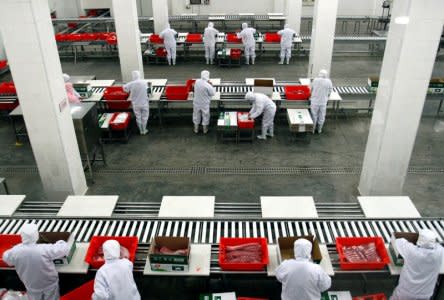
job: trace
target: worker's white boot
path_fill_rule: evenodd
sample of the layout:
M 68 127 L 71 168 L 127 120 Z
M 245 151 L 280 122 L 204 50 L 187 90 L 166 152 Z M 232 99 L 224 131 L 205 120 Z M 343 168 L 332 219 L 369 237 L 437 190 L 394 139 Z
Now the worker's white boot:
M 266 140 L 266 135 L 267 129 L 264 127 L 262 127 L 261 135 L 258 135 L 257 138 L 259 139 Z
M 171 65 L 171 59 L 170 58 L 166 59 L 168 60 L 168 65 Z
M 194 132 L 196 135 L 199 131 L 199 125 L 194 124 Z
M 176 65 L 176 59 L 174 57 L 172 60 L 173 65 Z
M 206 134 L 208 133 L 208 125 L 203 125 L 203 133 Z
M 256 64 L 255 63 L 255 57 L 252 57 L 252 65 Z
M 249 56 L 244 57 L 246 58 L 246 65 L 249 65 Z
M 281 65 L 284 64 L 284 57 L 281 57 L 281 59 L 279 63 L 277 63 Z
M 288 56 L 286 59 L 286 64 L 289 64 L 290 58 Z
M 210 59 L 210 64 L 213 65 L 214 64 L 214 60 L 212 59 Z
M 324 126 L 321 125 L 319 126 L 318 127 L 318 134 L 321 134 L 322 132 L 322 127 Z
M 207 66 L 210 62 L 210 61 L 207 57 L 206 62 Z
M 266 135 L 270 137 L 274 137 L 274 127 L 272 126 L 268 128 L 268 131 Z

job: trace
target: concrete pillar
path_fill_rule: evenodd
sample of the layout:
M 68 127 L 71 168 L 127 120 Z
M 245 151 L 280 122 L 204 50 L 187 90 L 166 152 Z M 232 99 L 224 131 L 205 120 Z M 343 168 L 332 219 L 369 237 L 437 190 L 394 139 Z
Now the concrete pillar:
M 286 13 L 287 19 L 286 23 L 289 24 L 290 28 L 294 29 L 298 35 L 299 33 L 300 35 L 300 29 L 302 13 L 302 0 L 287 0 L 286 9 Z
M 411 155 L 414 145 L 429 82 L 432 72 L 443 24 L 444 0 L 405 0 L 403 1 L 394 1 L 391 20 L 375 103 L 360 181 L 358 189 L 362 195 L 402 195 L 403 185 L 406 177 Z
M 2 31 L 5 47 L 21 106 L 32 149 L 47 198 L 53 200 L 63 200 L 68 195 L 81 195 L 86 192 L 87 187 L 73 124 L 62 77 L 62 71 L 53 31 L 47 0 L 1 0 L 0 5 L 0 27 Z
M 112 1 L 118 44 L 119 55 L 122 77 L 122 79 L 125 83 L 132 80 L 131 72 L 138 69 L 143 77 L 144 74 L 140 40 L 140 34 L 138 20 L 136 0 L 114 0 Z
M 321 69 L 325 69 L 330 73 L 333 50 L 336 21 L 338 6 L 338 0 L 316 0 L 314 6 L 314 11 L 309 60 L 309 64 L 308 77 L 311 78 L 316 77 Z
M 55 4 L 56 14 L 57 18 L 76 18 L 80 16 L 80 15 L 84 15 L 84 11 L 81 9 L 81 5 L 80 0 L 56 0 Z
M 274 0 L 274 8 L 273 12 L 276 13 L 285 13 L 285 0 Z
M 164 29 L 165 29 L 169 21 L 168 16 L 168 0 L 156 0 L 152 1 L 152 8 L 154 23 L 154 29 L 155 33 L 159 33 Z

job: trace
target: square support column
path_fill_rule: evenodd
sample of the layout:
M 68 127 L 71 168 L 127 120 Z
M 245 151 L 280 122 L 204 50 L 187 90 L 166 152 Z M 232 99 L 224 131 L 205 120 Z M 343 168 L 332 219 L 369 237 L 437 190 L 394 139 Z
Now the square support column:
M 300 29 L 302 13 L 302 0 L 287 0 L 286 9 L 286 15 L 287 19 L 286 23 L 289 24 L 289 27 L 295 30 L 297 34 L 301 35 L 300 34 Z
M 80 16 L 80 15 L 84 15 L 84 11 L 81 9 L 81 5 L 80 0 L 56 0 L 55 3 L 56 14 L 57 18 L 76 18 Z
M 168 1 L 166 0 L 154 0 L 153 2 L 152 0 L 152 5 L 154 24 L 154 31 L 157 35 L 159 33 L 164 29 L 165 29 L 167 24 L 169 23 L 168 10 Z
M 391 195 L 401 196 L 422 113 L 430 78 L 435 60 L 443 24 L 444 0 L 406 0 L 394 2 L 391 20 L 375 103 L 366 149 L 360 181 L 358 188 L 361 194 L 366 196 Z
M 333 50 L 335 31 L 336 21 L 338 6 L 338 0 L 316 0 L 314 7 L 313 25 L 312 30 L 310 50 L 309 61 L 308 78 L 313 78 L 317 76 L 320 70 L 324 69 L 330 72 Z
M 119 55 L 122 77 L 123 82 L 127 82 L 132 80 L 131 72 L 135 70 L 139 70 L 143 79 L 144 74 L 140 38 L 140 33 L 138 20 L 136 0 L 112 0 L 113 7 L 113 11 L 117 36 Z
M 68 195 L 83 195 L 87 189 L 86 182 L 69 106 L 62 76 L 62 71 L 55 39 L 47 0 L 1 0 L 0 5 L 0 25 L 11 71 L 14 80 L 29 138 L 42 182 L 48 200 L 63 200 Z
M 285 1 L 283 0 L 274 0 L 273 12 L 276 13 L 284 13 L 285 7 Z

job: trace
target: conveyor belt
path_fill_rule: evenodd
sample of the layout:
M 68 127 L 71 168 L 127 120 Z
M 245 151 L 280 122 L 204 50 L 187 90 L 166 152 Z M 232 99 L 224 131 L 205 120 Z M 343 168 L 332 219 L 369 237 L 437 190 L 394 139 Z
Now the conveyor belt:
M 370 94 L 370 93 L 367 87 L 363 86 L 340 86 L 332 88 L 334 89 L 332 90 L 341 94 L 346 94 L 355 95 L 353 94 L 365 95 Z

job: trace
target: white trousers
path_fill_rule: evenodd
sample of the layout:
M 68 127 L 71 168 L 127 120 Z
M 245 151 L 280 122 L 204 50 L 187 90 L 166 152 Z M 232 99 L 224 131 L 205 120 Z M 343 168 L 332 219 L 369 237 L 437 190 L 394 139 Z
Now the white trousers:
M 199 125 L 201 124 L 205 126 L 209 125 L 210 119 L 210 110 L 209 106 L 204 108 L 201 107 L 197 108 L 198 107 L 193 107 L 193 122 L 195 125 Z
M 146 129 L 149 117 L 149 106 L 147 105 L 143 105 L 145 106 L 133 106 L 133 111 L 135 115 L 136 119 L 136 122 L 139 129 L 142 132 Z
M 418 298 L 407 295 L 401 291 L 397 288 L 396 287 L 392 295 L 389 299 L 392 300 L 428 300 L 431 298 Z
M 326 109 L 327 105 L 311 104 L 310 108 L 314 126 L 319 125 L 317 126 L 322 127 L 325 121 L 326 111 Z
M 213 60 L 215 56 L 215 45 L 206 45 L 205 48 L 205 58 L 208 59 Z
M 244 53 L 246 58 L 248 59 L 250 57 L 254 59 L 255 57 L 255 46 L 245 46 L 244 49 Z
M 27 295 L 29 300 L 58 300 L 60 299 L 59 288 L 57 285 L 56 287 L 50 290 L 42 292 L 36 293 L 27 291 Z
M 175 60 L 176 58 L 176 46 L 172 46 L 174 47 L 165 47 L 165 48 L 167 52 L 167 56 L 168 60 L 172 59 Z
M 281 45 L 280 57 L 283 61 L 286 56 L 288 60 L 289 59 L 291 58 L 291 46 L 289 47 L 282 47 Z

